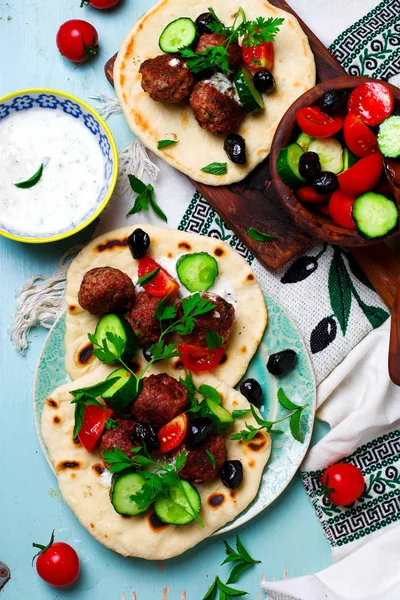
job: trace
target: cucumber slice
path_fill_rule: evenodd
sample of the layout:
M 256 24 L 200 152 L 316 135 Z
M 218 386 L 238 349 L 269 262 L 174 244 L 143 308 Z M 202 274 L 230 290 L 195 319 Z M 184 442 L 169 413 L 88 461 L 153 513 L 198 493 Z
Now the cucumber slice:
M 255 111 L 264 109 L 264 104 L 262 96 L 255 87 L 253 81 L 251 73 L 247 69 L 243 68 L 236 73 L 234 81 L 238 96 L 243 107 L 246 113 L 250 113 Z
M 380 194 L 372 192 L 367 192 L 356 199 L 353 208 L 353 214 L 357 227 L 362 235 L 370 239 L 382 237 L 395 228 L 398 222 L 399 214 L 396 204 L 391 200 Z
M 355 155 L 346 147 L 345 146 L 343 153 L 343 171 L 344 171 L 352 167 L 352 166 L 360 159 Z
M 123 470 L 125 471 L 113 475 L 112 486 L 110 492 L 110 500 L 116 512 L 123 515 L 136 516 L 146 511 L 151 504 L 151 502 L 147 505 L 140 508 L 132 498 L 132 496 L 141 491 L 142 488 L 145 483 L 145 479 L 138 473 L 132 470 Z
M 296 145 L 297 144 L 302 148 L 304 152 L 308 151 L 309 147 L 311 143 L 315 138 L 313 138 L 307 134 L 303 132 L 301 132 L 296 141 Z
M 107 378 L 107 379 L 119 378 L 102 396 L 102 397 L 110 408 L 117 410 L 124 408 L 136 397 L 136 381 L 130 372 L 122 368 L 120 368 L 112 372 Z
M 208 418 L 212 423 L 214 432 L 218 434 L 223 433 L 231 426 L 234 421 L 234 419 L 231 414 L 223 407 L 210 399 L 206 399 L 202 401 L 202 415 Z
M 191 292 L 203 292 L 212 287 L 219 272 L 217 260 L 205 251 L 199 253 L 189 254 L 182 257 L 178 260 L 176 267 L 178 277 L 182 284 Z
M 102 346 L 104 341 L 107 343 L 109 349 L 114 352 L 116 350 L 114 345 L 107 338 L 107 333 L 111 333 L 121 338 L 122 339 L 123 349 L 122 357 L 124 361 L 130 360 L 135 355 L 137 348 L 137 341 L 136 336 L 129 322 L 122 318 L 114 314 L 108 314 L 101 318 L 98 323 L 94 335 L 99 345 Z
M 391 158 L 396 158 L 400 157 L 400 115 L 392 115 L 383 121 L 379 127 L 378 140 L 379 151 L 385 156 Z
M 185 480 L 181 480 L 181 484 L 183 491 L 179 485 L 169 486 L 168 491 L 170 498 L 161 496 L 156 499 L 154 506 L 155 513 L 160 520 L 165 523 L 177 525 L 185 525 L 191 522 L 196 518 L 193 512 L 199 513 L 201 506 L 201 499 L 198 491 L 192 484 Z
M 192 45 L 196 38 L 197 33 L 195 24 L 192 19 L 185 17 L 181 17 L 169 23 L 162 32 L 159 39 L 159 47 L 164 52 L 173 54 L 177 53 L 179 49 L 188 47 Z
M 332 137 L 327 138 L 313 140 L 310 144 L 308 150 L 317 153 L 319 157 L 322 171 L 329 171 L 338 174 L 343 170 L 343 149 L 338 140 Z
M 277 171 L 282 180 L 290 187 L 297 187 L 302 183 L 306 180 L 300 175 L 299 168 L 299 161 L 301 156 L 304 152 L 300 146 L 295 143 L 281 149 L 277 161 Z

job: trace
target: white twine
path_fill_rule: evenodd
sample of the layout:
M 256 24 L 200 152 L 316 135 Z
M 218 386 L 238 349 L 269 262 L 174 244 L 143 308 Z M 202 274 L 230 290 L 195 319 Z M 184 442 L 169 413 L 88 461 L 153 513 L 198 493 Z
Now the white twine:
M 91 99 L 98 100 L 101 104 L 95 108 L 97 111 L 104 120 L 108 120 L 109 116 L 123 113 L 118 100 L 116 97 L 108 96 L 102 93 L 98 93 L 98 94 L 94 96 L 90 96 Z

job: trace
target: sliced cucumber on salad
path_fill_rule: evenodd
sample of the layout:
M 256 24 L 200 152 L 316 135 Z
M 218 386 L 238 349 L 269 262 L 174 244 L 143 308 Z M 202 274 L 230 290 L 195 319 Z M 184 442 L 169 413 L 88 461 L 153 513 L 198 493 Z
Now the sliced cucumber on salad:
M 200 510 L 201 506 L 201 499 L 198 491 L 192 484 L 185 480 L 181 480 L 179 485 L 173 485 L 168 488 L 168 496 L 160 496 L 155 500 L 154 509 L 157 516 L 162 522 L 175 525 L 185 525 L 193 521 Z
M 296 188 L 306 181 L 301 175 L 299 171 L 299 161 L 302 154 L 304 153 L 302 148 L 296 143 L 295 143 L 281 149 L 277 161 L 277 172 L 286 185 Z
M 150 501 L 149 504 L 139 508 L 139 507 L 133 498 L 134 495 L 141 491 L 145 483 L 145 479 L 138 472 L 131 470 L 123 470 L 125 471 L 113 475 L 112 486 L 110 492 L 110 500 L 116 512 L 120 514 L 131 516 L 136 516 L 146 511 L 152 503 Z
M 162 51 L 168 54 L 175 54 L 182 48 L 188 47 L 192 45 L 196 39 L 197 33 L 195 24 L 192 19 L 185 17 L 181 17 L 169 23 L 162 32 L 159 41 L 159 46 Z
M 392 158 L 396 158 L 400 157 L 400 115 L 393 115 L 384 120 L 379 127 L 378 140 L 378 146 L 380 151 L 385 157 Z
M 370 239 L 382 237 L 395 228 L 398 223 L 399 216 L 399 212 L 395 203 L 391 200 L 380 194 L 372 192 L 367 192 L 356 199 L 353 208 L 353 214 L 357 227 L 362 235 Z
M 223 433 L 233 424 L 234 420 L 231 414 L 223 407 L 212 400 L 207 398 L 202 403 L 203 413 L 202 411 L 203 416 L 207 417 L 212 423 L 214 432 L 218 434 Z
M 315 138 L 313 138 L 307 134 L 303 132 L 301 132 L 296 141 L 296 145 L 297 144 L 302 148 L 304 152 L 308 151 L 311 143 Z
M 126 407 L 136 395 L 136 381 L 130 372 L 123 368 L 121 368 L 112 372 L 107 378 L 107 380 L 117 378 L 117 380 L 107 391 L 103 393 L 102 397 L 110 408 L 120 409 Z
M 341 143 L 335 138 L 329 137 L 327 138 L 315 139 L 308 145 L 308 150 L 318 154 L 322 171 L 329 171 L 338 174 L 343 170 L 343 149 Z
M 242 67 L 235 76 L 235 85 L 239 99 L 246 113 L 251 113 L 255 111 L 264 109 L 264 102 L 261 94 L 255 87 L 251 73 L 246 69 Z
M 178 261 L 176 267 L 178 277 L 182 284 L 191 292 L 204 292 L 212 287 L 219 272 L 217 260 L 206 252 L 183 255 Z
M 101 318 L 98 323 L 94 334 L 97 344 L 103 348 L 104 342 L 113 353 L 117 354 L 115 346 L 109 339 L 107 334 L 111 334 L 121 339 L 123 348 L 122 357 L 124 361 L 129 360 L 135 355 L 137 348 L 137 341 L 136 336 L 130 324 L 125 319 L 114 314 L 108 314 Z

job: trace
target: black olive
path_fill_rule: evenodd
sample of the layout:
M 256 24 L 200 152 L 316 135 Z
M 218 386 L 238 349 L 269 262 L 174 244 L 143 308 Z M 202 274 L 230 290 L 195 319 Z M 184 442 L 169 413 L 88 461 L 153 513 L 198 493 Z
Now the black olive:
M 132 442 L 138 442 L 142 444 L 145 444 L 146 448 L 149 452 L 153 451 L 158 450 L 160 446 L 158 436 L 153 426 L 149 423 L 136 423 L 134 429 L 132 436 Z
M 321 172 L 321 166 L 318 154 L 314 152 L 310 151 L 301 155 L 299 162 L 299 171 L 302 176 L 309 181 L 313 181 Z
M 320 195 L 331 194 L 339 187 L 337 175 L 331 172 L 327 171 L 321 171 L 318 177 L 313 180 L 312 186 L 315 192 Z
M 250 403 L 258 407 L 260 407 L 262 403 L 263 397 L 262 399 L 263 394 L 262 389 L 258 381 L 252 378 L 249 378 L 242 382 L 240 386 L 240 391 L 247 399 Z
M 135 259 L 137 260 L 145 256 L 149 248 L 150 244 L 150 237 L 146 232 L 139 228 L 136 228 L 133 232 L 128 238 L 128 244 L 132 254 Z
M 212 422 L 208 418 L 204 417 L 199 417 L 193 419 L 190 421 L 186 437 L 186 441 L 189 446 L 194 447 L 199 445 L 205 441 L 209 434 L 212 430 Z
M 255 87 L 259 92 L 264 93 L 268 93 L 272 91 L 275 87 L 275 80 L 270 70 L 266 69 L 263 69 L 256 72 L 253 78 L 253 82 Z
M 228 460 L 223 463 L 221 470 L 221 480 L 223 484 L 227 487 L 231 489 L 237 489 L 241 484 L 243 480 L 243 468 L 242 464 L 240 460 Z
M 196 28 L 199 35 L 201 35 L 212 32 L 208 25 L 215 23 L 215 20 L 213 16 L 209 11 L 198 16 L 195 22 Z
M 329 90 L 321 97 L 320 102 L 320 108 L 322 112 L 330 116 L 336 115 L 337 114 L 344 109 L 347 103 L 347 93 L 342 90 Z
M 224 145 L 224 149 L 231 161 L 237 164 L 244 165 L 247 161 L 246 149 L 246 145 L 245 141 L 243 137 L 237 134 L 229 134 L 225 139 Z
M 276 376 L 282 375 L 294 369 L 295 365 L 296 365 L 297 353 L 291 349 L 287 349 L 270 355 L 267 365 L 267 368 L 270 373 Z
M 152 361 L 153 355 L 150 350 L 151 345 L 150 347 L 149 345 L 144 347 L 142 351 L 144 359 L 148 362 Z

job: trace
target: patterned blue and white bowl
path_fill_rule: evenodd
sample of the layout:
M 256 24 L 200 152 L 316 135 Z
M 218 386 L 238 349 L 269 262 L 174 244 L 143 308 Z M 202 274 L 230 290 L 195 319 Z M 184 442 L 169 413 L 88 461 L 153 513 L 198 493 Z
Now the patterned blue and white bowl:
M 97 112 L 85 102 L 74 96 L 65 92 L 51 89 L 29 89 L 15 92 L 0 98 L 0 123 L 12 115 L 17 115 L 33 109 L 47 111 L 61 111 L 72 119 L 80 120 L 83 126 L 91 132 L 94 146 L 100 147 L 104 166 L 102 183 L 97 193 L 95 203 L 92 202 L 86 213 L 75 223 L 38 234 L 25 231 L 22 224 L 19 230 L 5 225 L 0 214 L 0 234 L 13 240 L 31 243 L 40 243 L 56 241 L 71 236 L 84 228 L 97 218 L 104 209 L 112 196 L 116 184 L 118 173 L 118 154 L 115 142 L 109 128 Z

